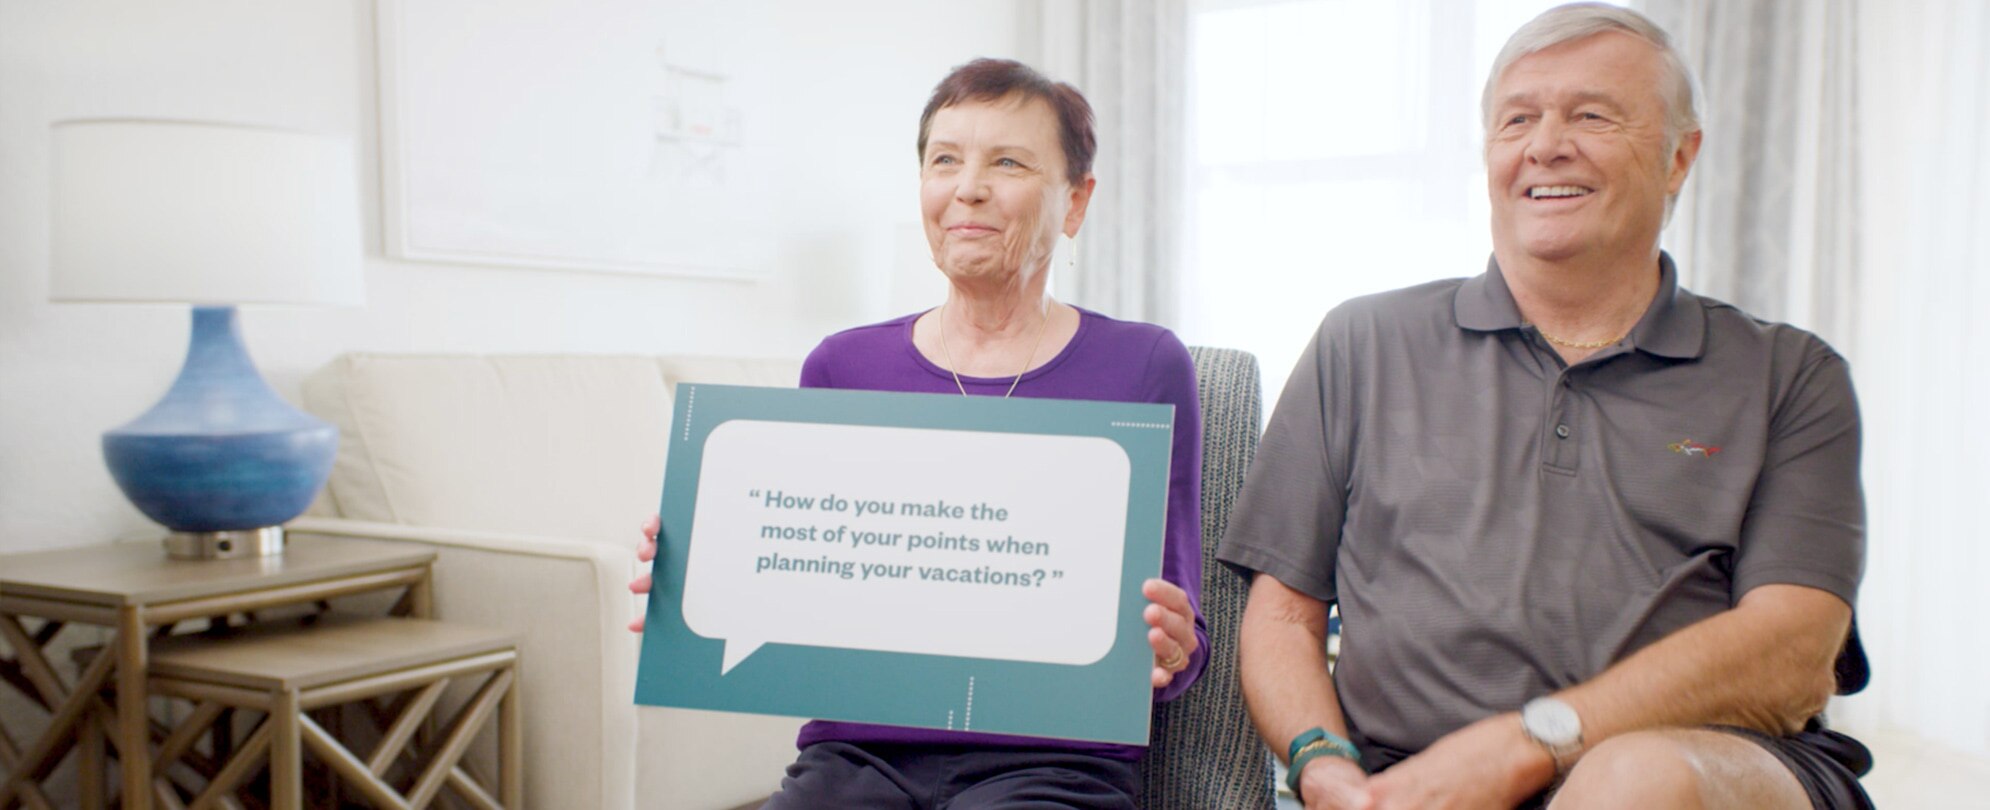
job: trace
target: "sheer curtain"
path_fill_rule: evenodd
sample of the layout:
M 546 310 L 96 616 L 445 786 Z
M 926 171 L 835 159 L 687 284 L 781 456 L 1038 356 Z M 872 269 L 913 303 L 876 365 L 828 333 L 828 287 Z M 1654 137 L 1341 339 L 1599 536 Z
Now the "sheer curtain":
M 1856 219 L 1859 196 L 1854 157 L 1859 142 L 1853 0 L 1644 0 L 1642 9 L 1669 32 L 1702 83 L 1704 140 L 1699 158 L 1663 241 L 1681 265 L 1683 283 L 1696 292 L 1730 302 L 1757 316 L 1790 322 L 1812 330 L 1843 350 L 1854 338 L 1858 259 Z
M 1990 189 L 1990 16 L 1979 0 L 1772 2 L 1768 0 L 1646 0 L 1645 11 L 1676 34 L 1705 85 L 1707 141 L 1666 240 L 1694 289 L 1733 302 L 1758 315 L 1807 327 L 1829 340 L 1851 361 L 1862 404 L 1869 535 L 1867 574 L 1858 604 L 1863 638 L 1873 662 L 1874 678 L 1866 693 L 1836 702 L 1833 718 L 1856 732 L 1906 732 L 1980 755 L 1990 753 L 1990 635 L 1982 630 L 1984 576 L 1990 575 L 1990 537 L 1977 505 L 1990 495 L 1990 350 Z
M 1859 80 L 1865 148 L 1861 152 L 1859 327 L 1850 354 L 1865 416 L 1865 468 L 1870 530 L 1868 571 L 1860 599 L 1861 630 L 1874 661 L 1874 681 L 1867 693 L 1842 702 L 1834 717 L 1854 727 L 1908 731 L 1982 756 L 1990 753 L 1990 634 L 1984 628 L 1986 577 L 1990 577 L 1990 535 L 1982 509 L 1990 494 L 1990 313 L 1990 55 L 1990 6 L 1977 0 L 1927 0 L 1915 3 L 1865 2 L 1858 9 Z
M 1025 52 L 1034 66 L 1081 89 L 1094 108 L 1100 144 L 1093 171 L 1100 181 L 1076 244 L 1075 273 L 1063 267 L 1071 246 L 1065 244 L 1055 279 L 1059 295 L 1072 303 L 1116 317 L 1175 325 L 1180 260 L 1179 233 L 1182 217 L 1186 0 L 1033 0 L 1023 5 L 1023 39 L 1036 44 L 1036 53 Z

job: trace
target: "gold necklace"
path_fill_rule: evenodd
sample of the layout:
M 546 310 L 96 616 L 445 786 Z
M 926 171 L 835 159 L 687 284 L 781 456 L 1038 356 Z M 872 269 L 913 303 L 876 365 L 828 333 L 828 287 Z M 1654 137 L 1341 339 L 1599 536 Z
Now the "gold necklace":
M 1592 342 L 1584 342 L 1567 340 L 1547 333 L 1532 323 L 1523 321 L 1523 326 L 1532 326 L 1546 340 L 1553 345 L 1575 349 L 1599 349 L 1614 346 L 1623 340 L 1628 334 L 1622 335 L 1614 339 Z
M 949 370 L 962 396 L 968 396 L 956 369 L 956 364 L 950 353 L 945 335 L 945 323 L 947 311 L 952 296 L 948 296 L 940 311 L 939 335 L 944 355 L 948 362 Z M 1046 306 L 1038 331 L 1036 340 L 1028 357 L 1003 396 L 1004 400 L 1009 398 L 1032 363 L 1047 330 L 1048 310 Z

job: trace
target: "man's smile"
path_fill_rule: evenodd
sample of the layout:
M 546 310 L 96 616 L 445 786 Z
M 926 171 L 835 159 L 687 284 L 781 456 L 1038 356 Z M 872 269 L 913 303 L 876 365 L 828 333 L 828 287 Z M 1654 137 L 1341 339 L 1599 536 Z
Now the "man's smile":
M 1530 199 L 1571 198 L 1586 196 L 1593 193 L 1593 189 L 1575 185 L 1542 185 L 1529 187 L 1525 192 Z

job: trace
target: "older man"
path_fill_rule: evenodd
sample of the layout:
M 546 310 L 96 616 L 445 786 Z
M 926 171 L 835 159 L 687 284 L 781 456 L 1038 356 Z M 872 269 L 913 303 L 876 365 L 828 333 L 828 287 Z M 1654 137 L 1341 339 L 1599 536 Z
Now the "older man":
M 1849 631 L 1863 557 L 1858 416 L 1845 361 L 1814 336 L 1681 290 L 1658 235 L 1701 145 L 1690 78 L 1662 31 L 1634 12 L 1583 4 L 1553 9 L 1516 32 L 1496 61 L 1484 100 L 1494 254 L 1485 273 L 1350 301 L 1328 314 L 1280 399 L 1218 557 L 1255 576 L 1240 641 L 1245 690 L 1255 722 L 1271 747 L 1297 760 L 1294 781 L 1307 807 L 1511 807 L 1542 802 L 1552 787 L 1555 807 L 1869 807 L 1856 779 L 1870 764 L 1865 748 L 1819 723 Z M 1343 616 L 1342 652 L 1331 674 L 1320 653 L 1331 603 Z M 1862 680 L 1864 663 L 1853 643 L 1846 659 Z

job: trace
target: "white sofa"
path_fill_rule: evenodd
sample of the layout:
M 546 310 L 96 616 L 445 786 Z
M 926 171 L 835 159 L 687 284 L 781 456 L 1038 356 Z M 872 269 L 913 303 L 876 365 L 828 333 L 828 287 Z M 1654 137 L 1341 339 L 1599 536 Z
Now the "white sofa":
M 405 355 L 354 354 L 340 357 L 305 381 L 305 405 L 341 429 L 341 447 L 326 494 L 292 529 L 423 543 L 437 549 L 435 593 L 439 618 L 515 628 L 522 637 L 521 686 L 526 718 L 526 788 L 529 808 L 718 810 L 751 803 L 773 792 L 792 757 L 797 720 L 634 706 L 638 638 L 624 628 L 638 608 L 627 590 L 640 521 L 658 508 L 674 387 L 681 381 L 791 387 L 799 375 L 799 361 L 677 357 Z M 1256 447 L 1260 408 L 1256 362 L 1247 353 L 1193 347 L 1203 419 L 1204 613 L 1211 631 L 1211 664 L 1193 689 L 1155 712 L 1154 743 L 1146 760 L 1144 805 L 1151 810 L 1271 808 L 1271 762 L 1248 723 L 1235 670 L 1235 634 L 1247 586 L 1211 558 Z
M 527 735 L 527 806 L 538 808 L 728 808 L 770 794 L 793 756 L 797 720 L 642 707 L 632 704 L 640 639 L 624 627 L 638 607 L 625 585 L 638 568 L 633 555 L 641 520 L 658 508 L 674 385 L 686 381 L 772 386 L 794 386 L 800 361 L 628 356 L 441 356 L 352 354 L 341 357 L 306 379 L 305 407 L 341 428 L 341 448 L 324 498 L 291 528 L 429 544 L 437 549 L 436 612 L 447 619 L 514 628 L 522 633 L 522 679 Z

